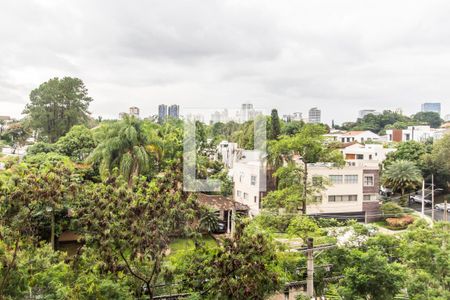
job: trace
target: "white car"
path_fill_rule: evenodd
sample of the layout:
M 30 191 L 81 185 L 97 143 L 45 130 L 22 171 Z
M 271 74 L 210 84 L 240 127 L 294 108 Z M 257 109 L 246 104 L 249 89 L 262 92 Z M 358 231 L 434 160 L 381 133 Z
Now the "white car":
M 440 204 L 436 204 L 435 207 L 436 210 L 444 210 L 445 206 L 444 208 L 444 203 L 438 203 Z M 447 212 L 450 212 L 450 206 L 448 203 L 447 206 Z

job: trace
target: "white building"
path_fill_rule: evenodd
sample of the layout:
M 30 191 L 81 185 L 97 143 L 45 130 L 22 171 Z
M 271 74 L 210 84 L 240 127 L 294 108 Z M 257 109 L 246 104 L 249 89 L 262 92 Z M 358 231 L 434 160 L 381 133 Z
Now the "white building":
M 326 187 L 321 191 L 318 192 L 313 201 L 308 204 L 306 212 L 310 215 L 347 216 L 353 215 L 362 219 L 368 211 L 369 219 L 375 219 L 379 206 L 378 198 L 379 184 L 379 168 L 377 163 L 362 161 L 354 165 L 341 168 L 335 168 L 328 164 L 319 163 L 309 165 L 309 179 L 313 184 L 319 180 L 326 183 Z
M 265 169 L 266 167 L 265 158 L 261 156 L 261 152 L 254 150 L 243 150 L 237 160 L 234 162 L 232 171 L 234 186 L 233 196 L 235 201 L 239 202 L 246 205 L 250 208 L 250 214 L 254 216 L 258 214 L 261 208 L 261 199 L 266 191 L 266 173 Z
M 334 141 L 336 141 L 344 143 L 349 143 L 356 142 L 360 143 L 371 142 L 376 142 L 381 141 L 381 137 L 378 135 L 370 131 L 351 131 L 347 132 L 343 131 L 345 132 L 337 132 L 323 135 L 326 137 Z
M 388 153 L 396 151 L 396 148 L 386 148 L 381 144 L 367 144 L 363 145 L 363 144 L 356 143 L 348 146 L 342 149 L 341 151 L 343 154 L 344 158 L 348 163 L 355 164 L 361 161 L 371 161 L 380 164 L 385 160 Z
M 230 142 L 226 141 L 221 141 L 217 147 L 217 152 L 220 157 L 219 156 L 221 162 L 228 168 L 233 168 L 233 165 L 236 160 L 238 150 L 239 152 L 237 143 Z
M 309 110 L 308 117 L 308 122 L 311 123 L 316 124 L 321 123 L 321 110 L 317 109 L 319 108 L 314 107 Z
M 395 129 L 385 130 L 388 137 L 388 141 L 393 142 L 400 142 L 411 141 L 411 140 L 419 142 L 423 142 L 429 139 L 438 139 L 442 137 L 446 129 L 434 129 L 427 125 L 419 125 L 417 126 L 410 126 L 405 129 Z
M 375 110 L 371 109 L 366 109 L 364 110 L 360 110 L 358 114 L 358 117 L 361 118 L 361 119 L 370 114 L 377 115 L 381 114 Z

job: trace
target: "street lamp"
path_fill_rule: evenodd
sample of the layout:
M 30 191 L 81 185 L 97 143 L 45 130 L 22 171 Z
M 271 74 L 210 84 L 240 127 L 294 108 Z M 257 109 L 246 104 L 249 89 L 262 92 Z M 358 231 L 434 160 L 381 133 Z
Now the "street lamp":
M 47 212 L 51 214 L 51 246 L 54 251 L 55 249 L 55 239 L 54 241 L 55 233 L 55 220 L 53 207 L 49 206 L 47 206 L 46 209 Z

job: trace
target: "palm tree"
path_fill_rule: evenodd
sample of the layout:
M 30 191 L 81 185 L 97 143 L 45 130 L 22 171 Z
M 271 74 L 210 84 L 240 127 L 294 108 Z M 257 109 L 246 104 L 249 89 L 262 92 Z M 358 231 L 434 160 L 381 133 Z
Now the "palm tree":
M 398 160 L 389 165 L 386 169 L 382 177 L 382 184 L 386 187 L 391 188 L 394 192 L 400 190 L 402 196 L 404 195 L 406 190 L 414 189 L 419 186 L 423 179 L 421 173 L 421 172 L 414 162 L 409 161 L 405 160 Z
M 109 175 L 114 168 L 118 168 L 121 175 L 124 176 L 131 187 L 133 177 L 139 175 L 147 173 L 151 170 L 152 157 L 155 165 L 157 164 L 157 156 L 153 155 L 157 146 L 154 142 L 149 134 L 144 131 L 141 121 L 131 116 L 125 116 L 124 119 L 116 123 L 107 125 L 105 135 L 103 140 L 88 158 L 88 162 L 95 163 L 99 163 L 100 173 L 103 177 Z

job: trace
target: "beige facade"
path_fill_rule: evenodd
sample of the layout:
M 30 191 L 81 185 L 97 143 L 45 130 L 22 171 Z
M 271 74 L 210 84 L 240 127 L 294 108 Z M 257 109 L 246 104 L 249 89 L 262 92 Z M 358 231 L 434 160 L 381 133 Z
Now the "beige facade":
M 307 204 L 307 214 L 333 214 L 337 213 L 341 214 L 350 212 L 355 213 L 364 211 L 363 202 L 377 201 L 378 181 L 378 164 L 369 162 L 361 162 L 353 166 L 346 166 L 342 168 L 334 168 L 327 164 L 313 164 L 309 165 L 309 178 L 313 183 L 316 178 L 323 178 L 326 185 L 324 189 L 318 193 L 315 201 Z

